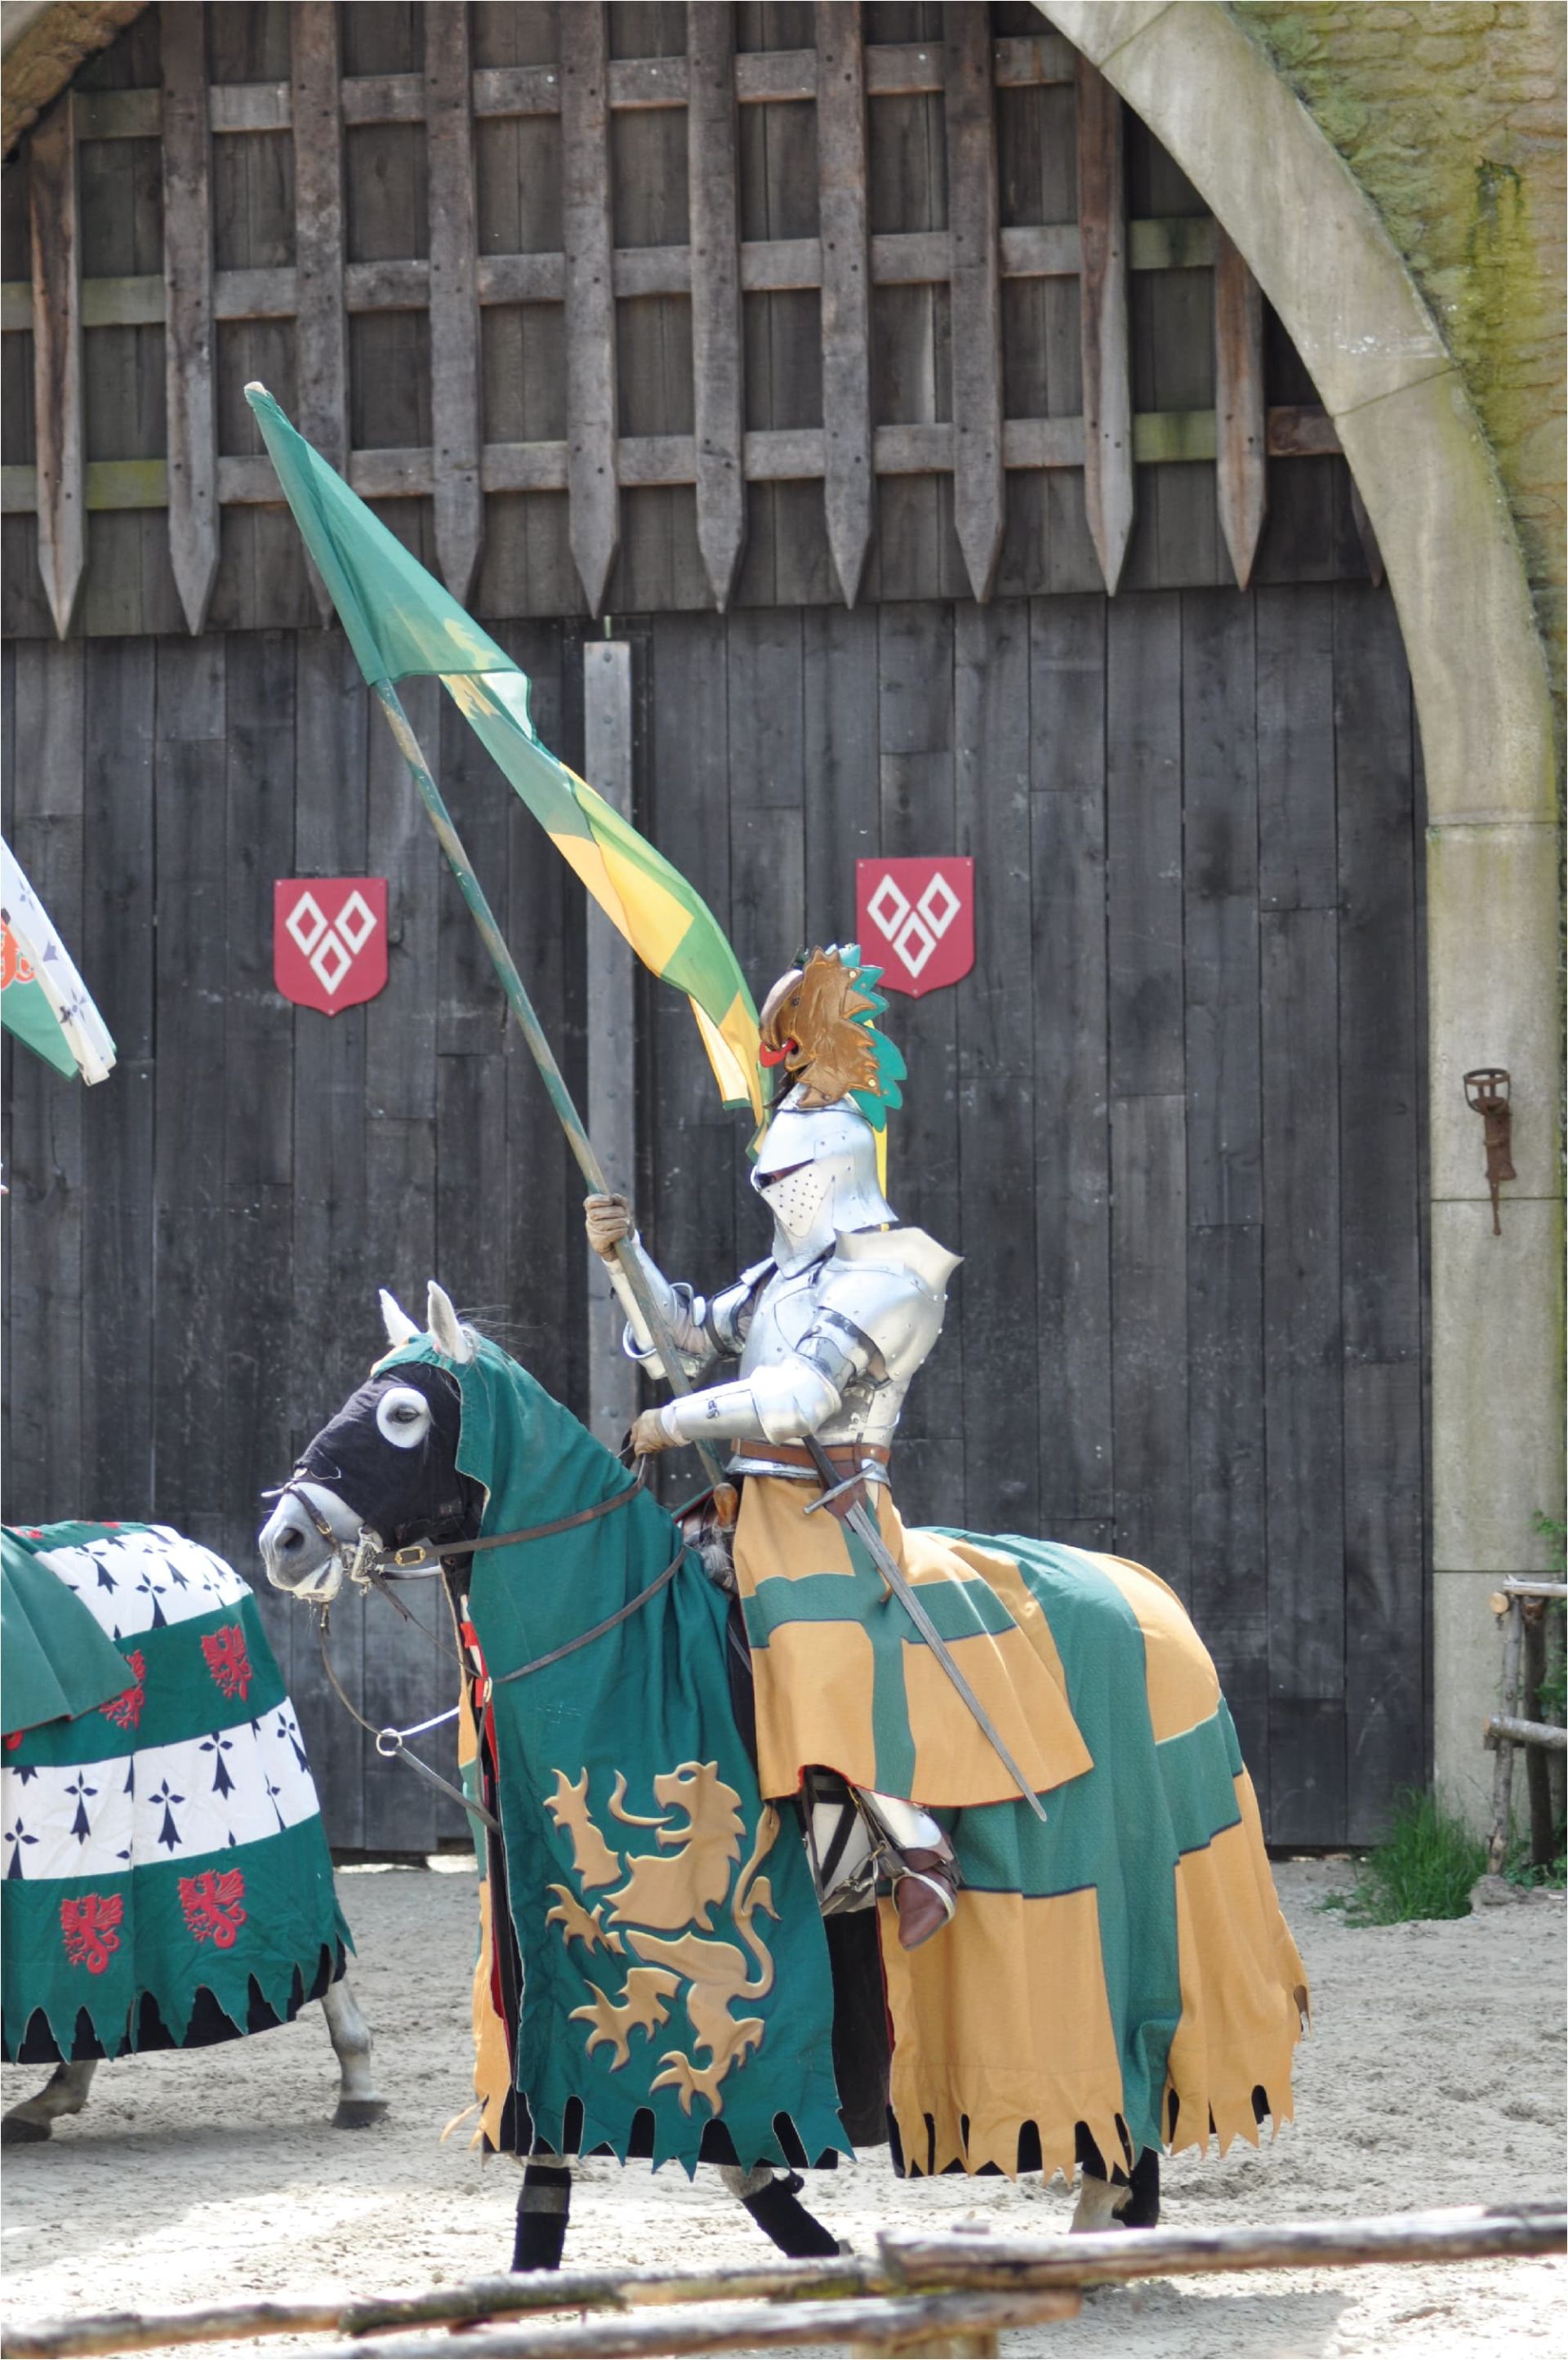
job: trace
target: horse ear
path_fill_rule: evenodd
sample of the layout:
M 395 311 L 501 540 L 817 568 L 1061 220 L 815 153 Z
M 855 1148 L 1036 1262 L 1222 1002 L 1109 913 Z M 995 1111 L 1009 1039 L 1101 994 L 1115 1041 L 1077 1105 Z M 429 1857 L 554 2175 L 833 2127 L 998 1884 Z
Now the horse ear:
M 433 1278 L 429 1284 L 427 1312 L 429 1333 L 438 1350 L 459 1365 L 470 1362 L 475 1355 L 472 1339 L 463 1327 L 447 1295 Z
M 418 1339 L 422 1332 L 416 1324 L 401 1308 L 389 1290 L 384 1288 L 379 1291 L 379 1306 L 389 1349 L 395 1351 Z

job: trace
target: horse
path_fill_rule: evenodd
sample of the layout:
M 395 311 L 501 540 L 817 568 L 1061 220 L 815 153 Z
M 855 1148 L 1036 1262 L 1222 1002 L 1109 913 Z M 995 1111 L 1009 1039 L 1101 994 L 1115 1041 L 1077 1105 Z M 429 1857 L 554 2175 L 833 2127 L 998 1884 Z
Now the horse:
M 564 2247 L 573 2152 L 712 2163 L 784 2252 L 832 2252 L 835 2240 L 796 2201 L 800 2169 L 881 2136 L 905 2172 L 1084 2170 L 1075 2227 L 1156 2223 L 1161 2147 L 1228 2142 L 1289 2117 L 1291 2056 L 1306 2007 L 1305 1976 L 1274 1896 L 1251 1789 L 1211 1662 L 1172 1591 L 1141 1569 L 1013 1535 L 970 1542 L 995 1585 L 989 1629 L 1022 1633 L 1055 1668 L 1070 1741 L 1043 1828 L 1022 1798 L 945 1815 L 964 1876 L 954 1923 L 918 1952 L 900 1951 L 885 1897 L 858 1919 L 825 1919 L 793 1799 L 762 1797 L 744 1737 L 749 1699 L 731 1597 L 707 1578 L 689 1531 L 510 1356 L 462 1323 L 433 1281 L 424 1334 L 383 1294 L 389 1352 L 306 1450 L 258 1536 L 268 1579 L 325 1612 L 343 1581 L 440 1575 L 464 1671 L 459 1750 L 481 1866 L 481 1956 L 475 1980 L 476 2090 L 487 2144 L 527 2159 L 512 2267 L 555 2267 Z M 946 2028 L 962 2016 L 971 2049 L 992 2042 L 993 2103 L 948 2071 Z M 891 2066 L 834 2038 L 857 1999 L 861 2028 L 892 2025 Z M 829 1941 L 858 1923 L 875 1997 Z M 970 1987 L 956 1991 L 943 1955 L 971 1961 Z
M 82 2113 L 99 2062 L 144 2049 L 205 2046 L 275 2027 L 319 2000 L 340 2070 L 334 2125 L 362 2129 L 388 2112 L 373 2079 L 371 2038 L 345 1972 L 348 1940 L 300 1729 L 247 1584 L 215 1554 L 161 1524 L 73 1522 L 4 1531 L 5 1734 L 0 1774 L 5 1852 L 3 2044 L 7 2061 L 54 2065 L 44 2087 L 4 2114 L 0 2140 L 7 2146 L 49 2140 L 57 2120 Z

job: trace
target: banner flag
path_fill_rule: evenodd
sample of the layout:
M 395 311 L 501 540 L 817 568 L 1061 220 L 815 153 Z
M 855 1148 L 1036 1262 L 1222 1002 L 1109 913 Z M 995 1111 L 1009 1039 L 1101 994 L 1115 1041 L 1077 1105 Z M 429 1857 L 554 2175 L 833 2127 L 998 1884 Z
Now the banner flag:
M 245 389 L 296 522 L 333 598 L 366 680 L 373 686 L 422 674 L 438 677 L 510 781 L 598 902 L 652 972 L 686 992 L 725 1103 L 763 1113 L 756 1009 L 729 941 L 701 897 L 659 853 L 589 785 L 542 746 L 530 717 L 530 681 L 296 431 L 265 387 L 253 383 Z

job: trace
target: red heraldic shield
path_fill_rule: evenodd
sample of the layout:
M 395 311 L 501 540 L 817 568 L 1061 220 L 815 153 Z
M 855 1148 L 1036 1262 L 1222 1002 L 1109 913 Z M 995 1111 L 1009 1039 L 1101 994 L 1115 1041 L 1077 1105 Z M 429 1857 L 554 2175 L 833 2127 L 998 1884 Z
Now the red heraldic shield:
M 857 863 L 857 918 L 861 953 L 865 962 L 883 967 L 883 988 L 916 997 L 959 981 L 971 970 L 974 960 L 973 859 L 956 857 L 858 859 Z
M 388 982 L 387 880 L 380 877 L 278 880 L 275 884 L 274 971 L 277 989 L 289 1001 L 332 1015 L 377 997 Z

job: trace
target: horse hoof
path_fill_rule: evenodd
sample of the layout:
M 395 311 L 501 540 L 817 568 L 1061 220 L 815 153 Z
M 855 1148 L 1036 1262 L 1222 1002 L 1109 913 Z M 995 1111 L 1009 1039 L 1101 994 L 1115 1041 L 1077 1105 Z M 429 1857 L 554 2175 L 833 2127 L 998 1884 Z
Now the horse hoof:
M 45 2142 L 51 2136 L 52 2125 L 47 2121 L 40 2123 L 16 2112 L 0 2117 L 0 2147 Z
M 333 2118 L 333 2127 L 346 2130 L 365 2128 L 378 2123 L 388 2114 L 389 2102 L 380 2098 L 356 2099 L 341 2099 Z

